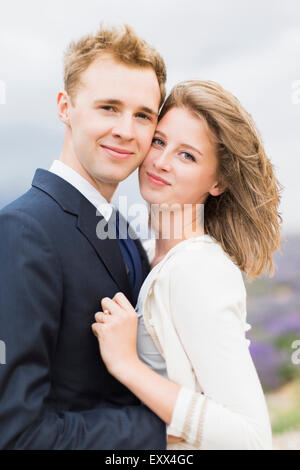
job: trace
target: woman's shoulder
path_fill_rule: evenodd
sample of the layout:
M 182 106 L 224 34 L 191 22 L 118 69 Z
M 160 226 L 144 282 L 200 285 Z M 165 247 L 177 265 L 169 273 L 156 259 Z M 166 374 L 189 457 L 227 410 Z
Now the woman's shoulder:
M 229 289 L 236 289 L 239 285 L 244 291 L 244 283 L 241 271 L 225 251 L 219 242 L 211 236 L 207 234 L 200 236 L 191 238 L 183 241 L 174 246 L 168 253 L 160 264 L 155 277 L 160 278 L 175 280 L 183 283 L 190 283 L 202 281 L 206 284 L 212 282 L 217 283 L 221 283 Z M 155 253 L 155 240 L 153 238 L 142 242 L 150 263 L 153 261 Z
M 236 266 L 228 255 L 224 250 L 220 243 L 210 235 L 202 235 L 202 236 L 191 238 L 177 245 L 177 250 L 174 251 L 174 255 L 173 260 L 177 259 L 188 263 L 197 263 L 200 259 L 204 261 L 212 261 L 224 264 L 224 263 L 233 268 L 238 268 Z
M 219 280 L 227 284 L 236 285 L 236 283 L 244 285 L 242 274 L 239 268 L 233 261 L 225 251 L 219 242 L 209 235 L 204 235 L 201 237 L 195 237 L 193 241 L 190 239 L 183 243 L 174 254 L 169 260 L 167 268 L 173 277 L 184 279 L 186 281 L 204 279 L 207 283 L 211 278 L 215 282 Z

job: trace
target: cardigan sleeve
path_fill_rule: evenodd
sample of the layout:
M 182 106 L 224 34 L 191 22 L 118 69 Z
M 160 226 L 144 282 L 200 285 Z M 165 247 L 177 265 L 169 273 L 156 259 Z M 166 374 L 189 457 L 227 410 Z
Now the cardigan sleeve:
M 241 272 L 217 245 L 206 245 L 204 250 L 180 253 L 176 260 L 176 264 L 181 269 L 172 268 L 170 276 L 170 291 L 171 313 L 178 336 L 189 359 L 198 382 L 203 392 L 196 392 L 183 386 L 179 392 L 170 424 L 167 429 L 169 434 L 179 436 L 198 449 L 272 449 L 272 435 L 267 408 L 262 388 L 249 351 L 249 341 L 245 337 L 245 330 L 250 328 L 241 315 L 245 310 L 246 294 Z

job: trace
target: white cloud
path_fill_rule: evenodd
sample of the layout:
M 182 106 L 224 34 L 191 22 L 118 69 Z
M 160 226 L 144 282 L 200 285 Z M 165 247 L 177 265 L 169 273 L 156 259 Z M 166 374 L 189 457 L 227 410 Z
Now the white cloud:
M 35 167 L 48 167 L 52 158 L 56 158 L 60 149 L 63 129 L 56 116 L 56 94 L 62 83 L 62 54 L 69 41 L 96 29 L 101 20 L 113 22 L 129 22 L 147 40 L 158 48 L 166 60 L 168 67 L 168 87 L 181 80 L 189 78 L 199 78 L 217 81 L 234 93 L 253 116 L 261 132 L 268 152 L 278 171 L 278 176 L 286 187 L 282 205 L 287 229 L 300 230 L 300 218 L 296 216 L 295 203 L 298 199 L 298 175 L 300 168 L 300 141 L 299 137 L 300 105 L 292 104 L 292 83 L 300 79 L 299 61 L 300 41 L 299 17 L 300 7 L 298 0 L 243 0 L 235 0 L 200 2 L 193 0 L 129 0 L 87 0 L 83 3 L 66 0 L 43 2 L 36 0 L 19 1 L 11 0 L 2 7 L 0 18 L 0 80 L 5 81 L 7 104 L 0 107 L 0 146 L 1 162 L 0 185 L 0 200 L 7 199 L 6 194 L 12 197 L 29 186 Z M 139 197 L 136 175 L 118 189 L 128 191 L 132 200 Z

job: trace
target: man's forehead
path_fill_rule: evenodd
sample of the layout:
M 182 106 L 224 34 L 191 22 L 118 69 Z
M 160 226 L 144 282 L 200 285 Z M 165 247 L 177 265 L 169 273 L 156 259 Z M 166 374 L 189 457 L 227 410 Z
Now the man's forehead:
M 81 75 L 83 81 L 100 80 L 104 82 L 112 80 L 113 81 L 121 80 L 126 81 L 126 80 L 133 81 L 140 81 L 141 85 L 146 82 L 153 82 L 154 85 L 158 80 L 155 71 L 151 66 L 147 67 L 142 67 L 133 65 L 129 65 L 119 62 L 112 58 L 103 58 L 95 59 Z
M 157 107 L 157 100 L 160 100 L 160 90 L 157 76 L 152 68 L 139 68 L 125 65 L 115 61 L 113 58 L 101 58 L 94 61 L 82 74 L 80 78 L 81 85 L 89 94 L 93 95 L 93 100 L 104 100 L 113 99 L 124 103 L 129 100 L 137 101 L 142 100 L 142 104 L 150 108 Z

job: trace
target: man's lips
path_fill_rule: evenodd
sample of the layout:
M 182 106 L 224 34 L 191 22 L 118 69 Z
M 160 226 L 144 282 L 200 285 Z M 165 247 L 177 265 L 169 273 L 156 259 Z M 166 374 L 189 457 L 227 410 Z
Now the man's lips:
M 147 172 L 148 180 L 153 183 L 159 186 L 171 185 L 170 184 L 170 183 L 164 179 L 160 177 L 149 172 Z
M 115 158 L 122 159 L 127 158 L 134 154 L 131 150 L 120 148 L 100 144 L 101 147 L 111 156 Z

